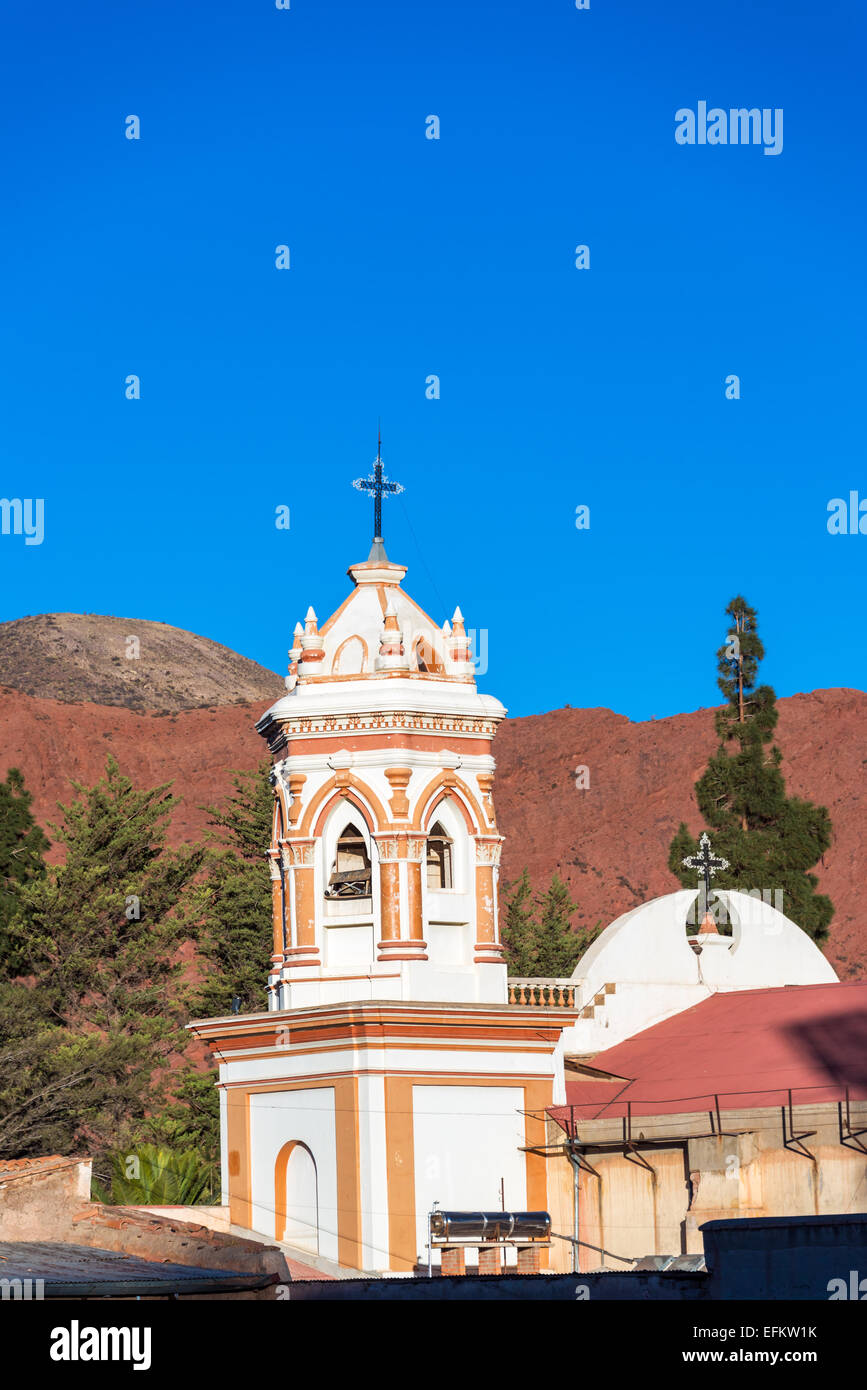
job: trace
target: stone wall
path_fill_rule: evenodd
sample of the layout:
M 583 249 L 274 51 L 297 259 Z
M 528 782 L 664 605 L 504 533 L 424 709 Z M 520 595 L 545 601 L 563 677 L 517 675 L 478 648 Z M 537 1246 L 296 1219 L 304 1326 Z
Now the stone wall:
M 812 1131 L 799 1148 L 784 1146 L 779 1108 L 722 1112 L 724 1134 L 706 1138 L 712 1122 L 707 1114 L 640 1117 L 631 1126 L 638 1153 L 628 1160 L 622 1152 L 587 1152 L 584 1157 L 599 1176 L 582 1171 L 580 1179 L 579 1239 L 600 1249 L 581 1249 L 582 1269 L 628 1269 L 625 1260 L 656 1254 L 702 1253 L 701 1226 L 712 1220 L 824 1216 L 867 1209 L 867 1154 L 840 1143 L 837 1106 L 829 1104 L 794 1109 L 795 1134 Z M 548 1160 L 548 1189 L 553 1231 L 573 1235 L 573 1169 L 562 1151 Z M 584 1142 L 614 1144 L 623 1137 L 622 1120 L 588 1122 L 580 1127 Z M 550 1267 L 561 1272 L 571 1268 L 571 1246 L 565 1241 L 553 1242 Z M 852 1128 L 867 1128 L 867 1103 L 852 1104 Z M 550 1121 L 547 1143 L 562 1146 L 563 1131 Z

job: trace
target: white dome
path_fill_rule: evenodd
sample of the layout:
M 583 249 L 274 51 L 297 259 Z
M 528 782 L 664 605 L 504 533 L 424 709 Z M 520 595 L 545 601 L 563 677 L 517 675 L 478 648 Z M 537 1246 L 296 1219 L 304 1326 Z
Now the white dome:
M 799 926 L 767 903 L 743 892 L 719 890 L 715 893 L 728 915 L 732 928 L 732 936 L 702 936 L 700 955 L 693 950 L 686 932 L 686 917 L 698 897 L 698 889 L 678 891 L 655 899 L 628 911 L 608 926 L 578 961 L 572 978 L 586 982 L 585 996 L 611 983 L 678 984 L 707 983 L 717 988 L 742 989 L 835 982 L 838 976 L 816 945 Z

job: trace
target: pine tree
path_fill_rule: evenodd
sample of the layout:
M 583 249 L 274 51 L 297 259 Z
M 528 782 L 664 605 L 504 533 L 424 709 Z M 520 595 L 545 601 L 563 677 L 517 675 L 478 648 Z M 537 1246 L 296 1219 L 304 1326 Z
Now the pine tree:
M 188 1064 L 184 1070 L 173 1077 L 173 1098 L 161 1111 L 149 1117 L 138 1132 L 141 1138 L 178 1151 L 195 1150 L 211 1165 L 218 1164 L 220 1155 L 219 1114 L 219 1092 L 216 1086 L 217 1076 L 216 1071 L 198 1069 Z
M 501 933 L 510 975 L 526 978 L 570 978 L 577 961 L 598 934 L 599 924 L 592 931 L 573 931 L 571 920 L 578 906 L 571 901 L 567 887 L 555 872 L 546 892 L 534 897 L 528 870 L 525 866 L 520 878 L 506 887 L 506 920 Z
M 14 982 L 0 982 L 0 1158 L 17 1158 L 49 1153 L 71 1154 L 83 1143 L 98 1149 L 100 1134 L 107 1143 L 115 1136 L 101 1121 L 102 1103 L 107 1089 L 122 1107 L 129 1088 L 126 1076 L 137 1060 L 134 1042 L 118 1036 L 109 1044 L 100 1033 L 77 1035 L 50 1020 L 50 1002 L 41 986 Z
M 204 874 L 193 890 L 191 912 L 197 923 L 197 948 L 200 977 L 189 1006 L 193 1015 L 228 1014 L 237 998 L 241 1009 L 260 1011 L 266 1006 L 265 991 L 272 947 L 270 874 L 267 865 L 267 849 L 271 840 L 274 800 L 269 781 L 270 765 L 267 760 L 252 771 L 234 771 L 232 777 L 234 793 L 224 805 L 207 807 L 211 825 L 223 834 L 211 837 L 204 859 Z M 202 1071 L 187 1057 L 182 1068 L 173 1075 L 172 1099 L 140 1129 L 140 1135 L 174 1151 L 194 1149 L 204 1162 L 213 1166 L 219 1159 L 219 1098 L 214 1071 Z
M 209 806 L 210 824 L 224 831 L 223 848 L 212 848 L 207 859 L 208 875 L 197 891 L 198 910 L 203 923 L 199 946 L 200 955 L 207 962 L 206 973 L 196 1000 L 197 1011 L 207 1015 L 227 1013 L 237 995 L 242 1009 L 260 1011 L 265 1007 L 265 992 L 272 948 L 270 875 L 267 864 L 267 849 L 271 840 L 274 800 L 269 781 L 270 764 L 266 760 L 255 770 L 233 773 L 234 794 L 224 807 Z
M 534 910 L 535 906 L 529 872 L 525 866 L 520 878 L 514 882 L 506 885 L 506 920 L 501 932 L 509 973 L 514 976 L 528 978 L 534 975 L 536 958 L 538 927 Z
M 202 850 L 171 852 L 165 849 L 166 821 L 177 802 L 166 785 L 139 792 L 109 757 L 104 778 L 89 788 L 73 783 L 79 799 L 62 809 L 64 824 L 53 828 L 66 850 L 66 860 L 20 888 L 18 913 L 10 930 L 33 978 L 29 1005 L 39 1004 L 41 1054 L 30 1058 L 31 1075 L 15 1078 L 14 1094 L 0 1100 L 0 1131 L 30 1105 L 53 1094 L 56 1081 L 68 1086 L 66 1129 L 68 1143 L 84 1142 L 97 1150 L 123 1142 L 161 1097 L 160 1070 L 187 1041 L 183 1026 L 186 1016 L 177 950 L 191 932 L 184 911 L 187 890 L 204 857 Z M 26 1063 L 28 1040 L 17 1041 Z
M 834 909 L 829 897 L 816 892 L 818 878 L 810 871 L 831 843 L 831 822 L 826 808 L 787 794 L 781 769 L 782 753 L 772 741 L 778 718 L 775 693 L 769 685 L 756 685 L 764 648 L 758 634 L 757 612 L 739 595 L 725 608 L 732 624 L 725 643 L 718 651 L 718 686 L 727 700 L 714 719 L 719 743 L 696 787 L 696 799 L 716 853 L 729 861 L 729 868 L 716 874 L 715 887 L 782 895 L 782 910 L 818 943 L 826 938 Z M 681 860 L 697 850 L 697 841 L 682 822 L 670 846 L 669 867 L 685 887 L 695 887 L 695 870 L 685 869 Z
M 18 909 L 18 889 L 22 885 L 45 874 L 44 855 L 50 847 L 50 842 L 31 813 L 32 794 L 26 790 L 21 772 L 16 768 L 11 768 L 0 786 L 0 979 L 10 979 L 26 970 L 26 962 L 8 933 L 10 924 Z
M 540 913 L 539 928 L 536 958 L 536 974 L 544 978 L 570 978 L 578 959 L 588 944 L 584 935 L 572 931 L 571 918 L 579 906 L 572 901 L 567 887 L 555 872 L 547 890 L 538 900 Z
M 203 857 L 201 852 L 172 853 L 165 849 L 166 821 L 179 801 L 169 793 L 170 784 L 139 792 L 109 755 L 105 776 L 90 788 L 73 781 L 79 800 L 61 808 L 64 825 L 52 828 L 66 849 L 66 860 L 21 892 L 26 919 L 15 925 L 31 968 L 53 992 L 57 1020 L 73 1027 L 83 1023 L 106 1031 L 151 1019 L 157 1033 L 166 1020 L 168 989 L 181 971 L 173 956 L 189 929 L 176 910 Z

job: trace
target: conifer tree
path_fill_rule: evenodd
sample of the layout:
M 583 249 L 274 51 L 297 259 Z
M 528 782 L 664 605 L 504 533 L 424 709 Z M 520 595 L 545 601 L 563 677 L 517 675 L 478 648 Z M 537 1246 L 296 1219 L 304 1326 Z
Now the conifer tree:
M 0 1158 L 16 1158 L 49 1153 L 71 1154 L 83 1143 L 98 1150 L 100 1138 L 108 1144 L 115 1137 L 109 1126 L 100 1125 L 101 1102 L 107 1089 L 124 1093 L 127 1065 L 135 1063 L 135 1048 L 122 1038 L 109 1047 L 100 1033 L 78 1036 L 51 1020 L 50 1001 L 41 985 L 0 980 Z
M 62 809 L 64 823 L 53 829 L 66 850 L 66 861 L 22 886 L 11 932 L 33 978 L 31 987 L 9 986 L 28 1007 L 37 1007 L 40 1026 L 35 1050 L 26 1037 L 16 1039 L 7 1019 L 15 993 L 0 998 L 0 1043 L 18 1047 L 22 1065 L 30 1074 L 19 1073 L 6 1100 L 0 1094 L 0 1132 L 18 1118 L 66 1089 L 66 1116 L 50 1110 L 45 1122 L 64 1128 L 69 1143 L 86 1142 L 96 1150 L 124 1142 L 161 1096 L 159 1070 L 186 1041 L 183 1023 L 187 1015 L 180 978 L 179 947 L 191 932 L 183 911 L 187 890 L 202 861 L 202 850 L 172 852 L 165 849 L 166 820 L 177 803 L 168 785 L 137 791 L 110 756 L 104 777 L 91 788 L 73 782 L 79 799 Z
M 571 975 L 577 961 L 588 944 L 584 935 L 572 931 L 571 918 L 579 906 L 572 901 L 567 887 L 555 872 L 548 888 L 538 901 L 540 914 L 536 958 L 536 974 L 541 977 L 556 978 L 567 978 Z
M 826 939 L 834 908 L 829 898 L 816 892 L 818 879 L 811 871 L 831 842 L 831 824 L 827 809 L 786 793 L 781 751 L 772 741 L 778 718 L 775 693 L 769 685 L 757 685 L 759 665 L 764 656 L 755 610 L 739 595 L 725 609 L 732 624 L 725 643 L 718 651 L 718 686 L 727 700 L 714 719 L 719 744 L 696 786 L 696 799 L 716 853 L 729 861 L 729 868 L 718 873 L 714 886 L 764 894 L 782 893 L 782 911 L 818 942 Z M 683 858 L 696 852 L 697 841 L 682 822 L 670 846 L 669 867 L 685 887 L 695 887 L 695 871 L 683 868 Z
M 577 961 L 595 938 L 599 926 L 591 931 L 573 931 L 571 920 L 578 906 L 571 899 L 567 887 L 555 872 L 546 891 L 534 897 L 528 870 L 525 866 L 520 878 L 506 887 L 506 918 L 502 932 L 509 974 L 526 978 L 569 978 Z
M 74 1027 L 85 1021 L 92 1027 L 108 1030 L 134 1025 L 158 1033 L 167 1021 L 169 989 L 181 970 L 173 956 L 190 929 L 177 909 L 203 857 L 201 851 L 177 853 L 165 850 L 166 822 L 179 800 L 170 794 L 170 783 L 140 792 L 108 756 L 105 776 L 90 788 L 73 781 L 79 800 L 61 808 L 64 825 L 51 827 L 66 850 L 66 860 L 26 887 L 21 896 L 26 911 L 16 933 L 27 953 L 29 966 L 52 991 L 57 1020 Z
M 208 807 L 212 824 L 223 832 L 222 846 L 209 849 L 206 878 L 197 889 L 197 915 L 202 921 L 198 950 L 206 963 L 204 978 L 197 995 L 196 1010 L 204 1015 L 229 1013 L 236 996 L 242 1010 L 260 1011 L 266 1007 L 266 987 L 272 949 L 271 887 L 266 853 L 271 841 L 274 800 L 269 781 L 270 765 L 266 759 L 256 770 L 233 773 L 234 793 L 225 805 Z
M 198 1069 L 188 1061 L 182 1072 L 172 1076 L 172 1098 L 162 1109 L 149 1117 L 139 1130 L 139 1134 L 146 1139 L 176 1151 L 196 1150 L 204 1161 L 213 1165 L 220 1161 L 219 1111 L 219 1093 L 215 1084 L 217 1077 L 216 1071 Z
M 534 910 L 535 906 L 529 872 L 525 866 L 519 879 L 506 886 L 506 919 L 501 931 L 501 937 L 505 950 L 509 973 L 517 977 L 530 977 L 534 974 L 536 954 L 536 940 L 538 929 Z
M 45 874 L 44 855 L 50 847 L 50 842 L 32 815 L 31 807 L 32 795 L 25 787 L 20 769 L 11 768 L 0 786 L 0 979 L 10 979 L 26 969 L 26 963 L 10 937 L 9 926 L 19 906 L 18 889 L 22 885 Z

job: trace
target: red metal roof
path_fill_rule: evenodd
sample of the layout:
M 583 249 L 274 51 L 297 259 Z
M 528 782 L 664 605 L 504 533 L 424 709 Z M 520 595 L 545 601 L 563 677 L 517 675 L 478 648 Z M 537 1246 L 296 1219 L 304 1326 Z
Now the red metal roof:
M 742 1109 L 789 1104 L 799 1105 L 846 1099 L 867 1099 L 867 983 L 836 983 L 719 993 L 593 1057 L 593 1068 L 626 1080 L 567 1080 L 567 1104 L 548 1110 L 566 1129 L 572 1115 L 577 1120 L 626 1117 L 630 1106 L 632 1116 L 697 1112 L 716 1109 Z

